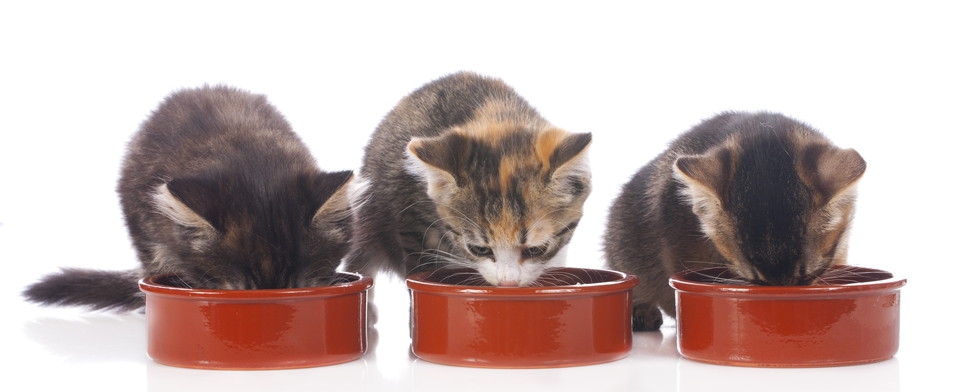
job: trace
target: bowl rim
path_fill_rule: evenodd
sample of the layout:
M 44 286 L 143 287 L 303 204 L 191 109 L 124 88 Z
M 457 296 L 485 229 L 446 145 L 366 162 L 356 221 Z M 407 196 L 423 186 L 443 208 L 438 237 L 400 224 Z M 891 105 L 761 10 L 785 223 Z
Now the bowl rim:
M 670 275 L 669 284 L 678 292 L 725 296 L 747 295 L 751 297 L 762 296 L 807 296 L 830 295 L 849 295 L 857 293 L 867 293 L 896 290 L 906 284 L 906 279 L 899 277 L 888 271 L 865 267 L 846 265 L 831 266 L 831 269 L 843 269 L 873 273 L 886 274 L 890 277 L 876 280 L 844 284 L 797 286 L 759 286 L 724 284 L 694 281 L 689 280 L 688 276 L 695 274 L 711 274 L 728 269 L 724 267 L 714 267 L 686 270 Z
M 373 286 L 373 278 L 358 273 L 337 271 L 336 275 L 349 277 L 354 279 L 348 282 L 326 286 L 318 286 L 295 288 L 238 290 L 216 289 L 196 289 L 172 286 L 158 283 L 158 280 L 176 275 L 175 273 L 166 273 L 149 276 L 142 279 L 138 282 L 140 290 L 146 295 L 153 295 L 185 299 L 226 301 L 265 300 L 276 300 L 332 297 L 353 294 L 367 290 Z
M 617 279 L 592 283 L 574 285 L 521 287 L 478 286 L 440 283 L 426 279 L 437 271 L 429 271 L 414 273 L 407 276 L 406 283 L 407 287 L 412 291 L 451 296 L 497 298 L 513 298 L 534 299 L 546 297 L 598 295 L 628 291 L 638 284 L 638 278 L 634 275 L 613 270 L 575 267 L 556 267 L 549 270 L 554 271 L 574 270 L 581 271 L 597 271 L 615 275 Z M 468 268 L 455 268 L 447 271 L 475 271 Z

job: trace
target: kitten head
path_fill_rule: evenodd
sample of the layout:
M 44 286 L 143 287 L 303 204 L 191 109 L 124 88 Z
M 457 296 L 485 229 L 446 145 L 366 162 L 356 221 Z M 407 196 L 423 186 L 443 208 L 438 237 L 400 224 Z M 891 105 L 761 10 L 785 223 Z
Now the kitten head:
M 349 185 L 353 175 L 350 171 L 330 173 L 308 171 L 284 178 L 270 178 L 271 184 L 250 184 L 251 177 L 237 176 L 223 176 L 175 178 L 159 186 L 154 196 L 156 210 L 173 222 L 176 247 L 158 249 L 156 262 L 166 271 L 175 271 L 189 287 L 224 289 L 261 289 L 315 286 L 328 284 L 346 251 L 351 234 Z
M 524 286 L 533 283 L 546 268 L 563 264 L 561 250 L 569 241 L 582 215 L 582 207 L 591 189 L 586 150 L 591 141 L 591 133 L 572 134 L 549 126 L 531 132 L 528 127 L 500 123 L 466 124 L 433 138 L 414 138 L 408 143 L 409 170 L 423 179 L 429 196 L 435 203 L 449 243 L 459 250 L 458 262 L 474 267 L 489 284 L 504 286 Z
M 836 148 L 818 134 L 799 123 L 781 120 L 762 124 L 773 129 L 746 130 L 730 137 L 726 143 L 711 149 L 701 155 L 678 157 L 674 165 L 674 174 L 700 223 L 701 229 L 724 257 L 732 270 L 743 278 L 758 284 L 777 285 L 810 284 L 832 265 L 845 263 L 848 228 L 852 219 L 855 200 L 855 185 L 864 172 L 867 164 L 855 150 Z

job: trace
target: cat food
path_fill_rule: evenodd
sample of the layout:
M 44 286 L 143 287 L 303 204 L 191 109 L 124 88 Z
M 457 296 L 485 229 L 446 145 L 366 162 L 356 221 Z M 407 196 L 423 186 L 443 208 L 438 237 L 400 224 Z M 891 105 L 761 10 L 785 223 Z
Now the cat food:
M 813 367 L 861 364 L 889 359 L 897 352 L 899 344 L 900 289 L 907 282 L 886 271 L 852 266 L 833 266 L 812 286 L 758 286 L 744 285 L 730 281 L 726 268 L 711 268 L 677 273 L 670 278 L 670 285 L 676 289 L 678 351 L 686 358 L 716 364 L 761 367 Z
M 468 269 L 451 269 L 413 274 L 407 280 L 412 302 L 411 319 L 412 352 L 423 360 L 448 365 L 500 368 L 537 368 L 574 366 L 610 362 L 627 356 L 632 348 L 631 317 L 630 313 L 631 289 L 638 283 L 635 276 L 608 270 L 572 268 L 556 268 L 547 271 L 532 287 L 500 287 L 485 285 L 476 272 Z
M 162 275 L 145 278 L 139 284 L 146 296 L 146 312 L 148 335 L 148 355 L 158 363 L 179 367 L 217 369 L 275 369 L 323 366 L 351 361 L 363 355 L 367 347 L 366 300 L 373 279 L 350 273 L 338 273 L 341 283 L 335 285 L 289 289 L 251 290 L 221 290 L 191 289 L 180 286 L 172 275 Z

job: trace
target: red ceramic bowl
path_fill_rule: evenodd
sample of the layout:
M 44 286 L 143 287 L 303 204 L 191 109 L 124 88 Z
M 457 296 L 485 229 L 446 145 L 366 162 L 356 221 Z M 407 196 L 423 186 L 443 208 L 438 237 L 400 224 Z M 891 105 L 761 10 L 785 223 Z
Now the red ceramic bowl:
M 670 285 L 676 289 L 678 351 L 686 358 L 715 364 L 762 367 L 812 367 L 860 364 L 881 361 L 892 357 L 898 351 L 899 339 L 900 289 L 906 282 L 885 271 L 851 266 L 836 266 L 823 275 L 819 284 L 808 286 L 756 286 L 716 283 L 730 276 L 726 268 L 711 268 L 674 274 L 670 279 Z
M 146 296 L 146 312 L 148 339 L 147 354 L 158 363 L 181 367 L 215 369 L 277 369 L 321 366 L 351 361 L 363 355 L 366 349 L 366 311 L 367 291 L 372 285 L 371 278 L 349 273 L 339 273 L 342 283 L 329 286 L 263 290 L 215 290 L 182 288 L 170 274 L 141 279 L 140 287 Z
M 552 270 L 539 280 L 540 287 L 501 287 L 464 285 L 476 281 L 476 272 L 466 269 L 454 269 L 414 274 L 406 280 L 411 296 L 411 329 L 413 353 L 424 360 L 441 364 L 478 367 L 529 368 L 575 366 L 613 361 L 627 356 L 632 348 L 631 318 L 630 314 L 631 290 L 638 282 L 635 276 L 613 271 L 575 268 L 558 268 Z

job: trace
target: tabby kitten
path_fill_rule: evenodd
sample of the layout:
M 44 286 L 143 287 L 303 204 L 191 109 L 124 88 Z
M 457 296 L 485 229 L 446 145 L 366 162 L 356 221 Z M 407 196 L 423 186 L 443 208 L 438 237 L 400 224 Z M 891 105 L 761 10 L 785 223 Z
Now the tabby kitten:
M 660 309 L 673 318 L 676 314 L 673 291 L 668 285 L 668 276 L 681 270 L 723 265 L 748 283 L 764 285 L 805 285 L 816 281 L 817 277 L 831 266 L 845 262 L 848 232 L 854 209 L 856 183 L 865 171 L 866 163 L 855 150 L 837 148 L 818 132 L 807 125 L 779 114 L 727 112 L 704 121 L 675 140 L 668 149 L 638 171 L 626 185 L 611 207 L 604 242 L 606 260 L 610 268 L 637 275 L 642 281 L 634 290 L 634 328 L 638 330 L 657 330 L 663 321 Z
M 361 175 L 369 183 L 356 210 L 354 246 L 348 259 L 348 268 L 373 272 L 383 269 L 402 274 L 454 265 L 475 269 L 483 277 L 476 282 L 502 286 L 524 286 L 532 284 L 548 267 L 563 265 L 562 249 L 568 243 L 582 215 L 582 207 L 590 191 L 590 174 L 586 153 L 592 134 L 567 132 L 550 125 L 528 103 L 500 80 L 462 71 L 431 82 L 405 97 L 381 122 L 367 145 Z
M 196 288 L 231 289 L 259 289 L 327 285 L 348 248 L 351 232 L 348 187 L 353 172 L 347 171 L 328 173 L 320 171 L 308 150 L 283 117 L 264 97 L 225 86 L 181 90 L 168 97 L 142 126 L 129 144 L 118 187 L 127 227 L 141 264 L 140 269 L 116 272 L 70 268 L 49 276 L 25 290 L 26 299 L 45 304 L 88 306 L 97 309 L 133 310 L 144 305 L 137 283 L 140 278 L 158 273 L 175 273 L 185 286 Z

